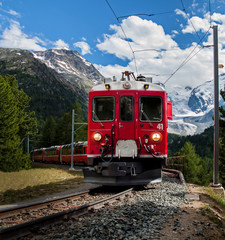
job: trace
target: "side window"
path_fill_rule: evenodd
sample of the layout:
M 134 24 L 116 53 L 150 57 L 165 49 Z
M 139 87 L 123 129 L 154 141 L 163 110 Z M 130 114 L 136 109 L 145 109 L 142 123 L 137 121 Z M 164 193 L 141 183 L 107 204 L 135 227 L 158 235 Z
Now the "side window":
M 128 122 L 129 122 L 133 121 L 134 117 L 134 100 L 133 96 L 122 96 L 120 99 L 120 117 L 121 121 Z
M 144 121 L 149 122 L 149 121 L 154 122 L 161 122 L 162 120 L 162 99 L 159 97 L 152 97 L 144 96 L 140 98 L 139 110 L 140 114 L 140 121 Z
M 97 97 L 93 98 L 92 118 L 92 120 L 96 122 L 105 121 L 112 121 L 114 120 L 115 106 L 115 100 L 113 96 L 108 96 L 110 97 Z

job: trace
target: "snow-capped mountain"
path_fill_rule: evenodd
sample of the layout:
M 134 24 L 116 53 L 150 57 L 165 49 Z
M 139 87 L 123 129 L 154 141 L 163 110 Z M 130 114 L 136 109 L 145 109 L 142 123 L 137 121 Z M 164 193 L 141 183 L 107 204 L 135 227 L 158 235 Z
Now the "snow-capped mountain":
M 13 75 L 17 78 L 19 85 L 31 98 L 31 105 L 33 109 L 41 119 L 45 119 L 51 115 L 57 119 L 63 115 L 65 111 L 68 111 L 72 104 L 76 101 L 80 102 L 85 112 L 87 108 L 88 92 L 92 86 L 103 81 L 104 77 L 98 72 L 92 64 L 82 57 L 76 51 L 61 49 L 52 49 L 41 52 L 30 52 L 25 50 L 13 49 L 0 49 L 0 74 L 4 75 L 9 74 Z M 192 135 L 200 133 L 206 128 L 214 124 L 212 118 L 214 114 L 214 88 L 213 80 L 205 83 L 197 87 L 193 88 L 189 85 L 185 87 L 178 86 L 165 87 L 168 93 L 169 99 L 173 101 L 173 120 L 169 122 L 169 132 L 185 135 Z M 220 89 L 224 89 L 225 79 L 225 74 L 221 74 L 219 79 L 220 85 Z M 224 105 L 224 101 L 220 97 L 220 105 Z M 48 100 L 43 102 L 43 97 Z
M 205 128 L 212 126 L 214 123 L 212 119 L 214 112 L 214 84 L 213 79 L 193 89 L 189 86 L 183 88 L 176 86 L 167 89 L 169 97 L 173 102 L 173 120 L 169 122 L 169 132 L 181 134 L 186 135 L 192 135 L 197 134 L 203 132 Z M 224 89 L 225 79 L 225 74 L 221 74 L 219 78 L 219 89 Z M 220 96 L 220 105 L 224 105 L 224 102 Z
M 85 59 L 76 51 L 69 50 L 65 49 L 48 49 L 50 50 L 35 52 L 33 53 L 34 57 L 40 60 L 44 63 L 50 68 L 54 69 L 58 73 L 63 76 L 63 78 L 70 82 L 72 84 L 78 84 L 79 86 L 87 91 L 93 86 L 98 83 L 103 81 L 104 77 L 100 74 L 92 64 Z

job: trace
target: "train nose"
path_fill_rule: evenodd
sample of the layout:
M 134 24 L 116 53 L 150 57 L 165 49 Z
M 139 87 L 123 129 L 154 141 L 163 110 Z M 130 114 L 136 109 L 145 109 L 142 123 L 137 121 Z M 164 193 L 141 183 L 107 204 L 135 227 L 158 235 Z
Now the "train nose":
M 137 158 L 138 148 L 137 150 L 137 145 L 135 141 L 136 140 L 118 140 L 116 146 L 115 158 L 116 157 L 118 157 L 120 159 L 122 157 L 130 157 L 134 159 L 136 156 Z

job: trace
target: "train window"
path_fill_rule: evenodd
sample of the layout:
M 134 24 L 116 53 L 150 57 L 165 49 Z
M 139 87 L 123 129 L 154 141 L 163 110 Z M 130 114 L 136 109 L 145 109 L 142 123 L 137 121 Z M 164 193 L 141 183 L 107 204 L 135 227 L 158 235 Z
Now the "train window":
M 134 111 L 134 97 L 132 96 L 122 96 L 120 99 L 120 117 L 121 121 L 128 122 L 129 122 L 133 121 Z
M 78 153 L 80 154 L 84 153 L 81 151 L 83 150 L 83 146 L 81 144 L 78 148 Z
M 46 156 L 56 155 L 56 150 L 55 149 L 53 150 L 47 150 L 46 152 Z
M 97 122 L 106 121 L 113 121 L 114 119 L 115 100 L 113 96 L 109 96 L 105 97 L 101 96 L 102 97 L 96 97 L 93 99 L 93 103 L 92 116 L 93 121 Z
M 140 121 L 144 121 L 149 122 L 149 121 L 154 122 L 161 122 L 162 120 L 162 99 L 159 97 L 154 97 L 144 96 L 140 98 Z
M 35 151 L 34 154 L 36 156 L 42 156 L 42 150 L 40 151 Z
M 83 154 L 86 154 L 86 147 L 83 147 Z

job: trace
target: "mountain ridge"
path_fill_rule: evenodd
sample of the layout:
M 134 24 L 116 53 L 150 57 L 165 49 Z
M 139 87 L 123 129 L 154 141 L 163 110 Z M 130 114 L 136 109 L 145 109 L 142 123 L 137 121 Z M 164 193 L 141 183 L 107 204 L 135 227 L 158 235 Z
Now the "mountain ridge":
M 65 112 L 69 111 L 75 101 L 79 102 L 82 106 L 84 118 L 87 118 L 87 110 L 88 90 L 96 83 L 92 81 L 102 81 L 103 77 L 99 72 L 100 77 L 91 79 L 87 78 L 79 78 L 79 76 L 73 76 L 80 81 L 69 81 L 64 75 L 59 73 L 53 68 L 48 67 L 44 62 L 34 57 L 35 52 L 33 53 L 27 50 L 0 48 L 0 74 L 5 75 L 7 74 L 15 76 L 21 89 L 23 89 L 26 94 L 31 97 L 30 105 L 31 109 L 35 111 L 38 118 L 45 121 L 49 116 L 53 116 L 56 120 L 63 116 Z M 84 62 L 80 57 L 80 62 Z M 62 50 L 54 50 L 56 52 Z M 51 50 L 47 50 L 48 53 Z M 98 71 L 95 68 L 94 71 Z
M 26 50 L 16 49 L 10 49 L 0 48 L 0 75 L 8 74 L 13 75 L 17 78 L 19 85 L 31 98 L 31 109 L 37 113 L 37 117 L 45 121 L 49 116 L 53 116 L 56 120 L 63 116 L 65 112 L 68 112 L 75 101 L 79 102 L 82 106 L 84 119 L 87 119 L 88 99 L 88 92 L 96 84 L 102 83 L 104 78 L 93 65 L 81 56 L 77 51 L 61 49 L 51 49 L 40 52 L 31 52 Z M 173 120 L 169 122 L 168 132 L 184 135 L 194 135 L 202 132 L 207 128 L 213 125 L 212 115 L 214 115 L 213 108 L 213 81 L 208 81 L 197 87 L 193 88 L 189 85 L 184 87 L 178 86 L 170 86 L 166 89 L 169 98 L 173 103 Z M 225 85 L 225 74 L 220 74 L 220 90 Z M 220 98 L 220 105 L 224 104 L 222 98 Z
M 214 81 L 210 80 L 194 88 L 187 91 L 181 88 L 179 94 L 174 94 L 174 90 L 169 89 L 168 93 L 170 97 L 173 102 L 174 112 L 174 116 L 173 121 L 169 122 L 169 133 L 175 133 L 183 135 L 193 135 L 201 133 L 207 128 L 214 124 L 213 120 L 214 110 Z M 221 74 L 219 77 L 219 89 L 223 89 L 225 82 L 225 74 Z M 219 102 L 219 106 L 224 106 L 224 101 L 220 95 Z

